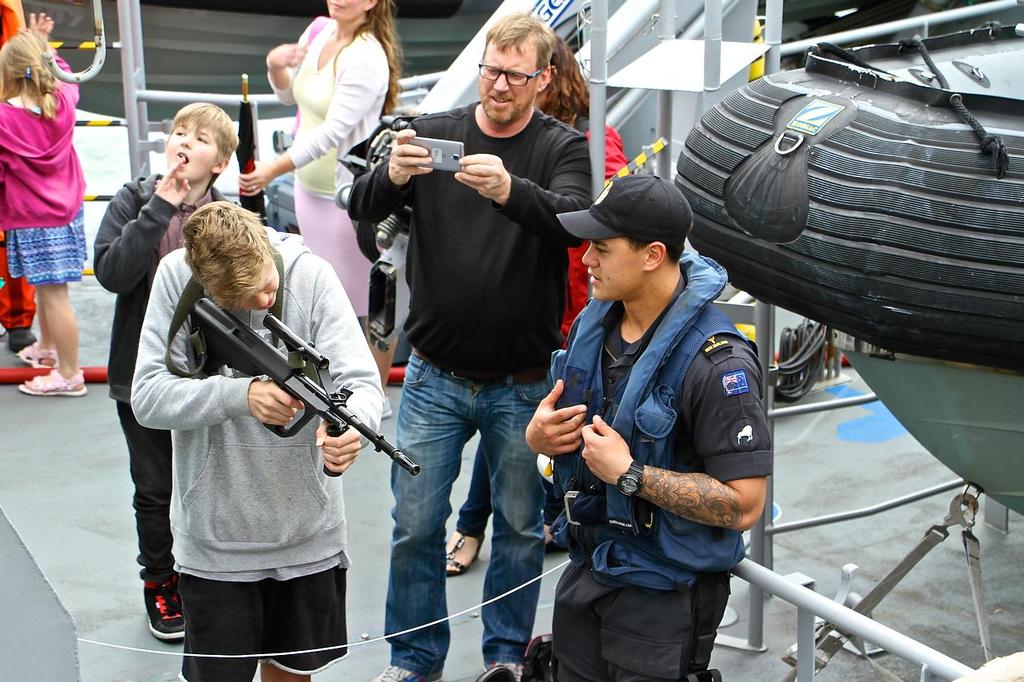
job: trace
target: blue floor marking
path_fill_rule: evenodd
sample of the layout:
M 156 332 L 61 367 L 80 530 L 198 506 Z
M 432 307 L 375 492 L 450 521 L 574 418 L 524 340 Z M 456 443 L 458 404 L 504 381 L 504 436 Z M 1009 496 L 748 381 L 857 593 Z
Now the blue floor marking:
M 906 430 L 883 404 L 879 401 L 875 401 L 858 407 L 870 412 L 869 415 L 854 418 L 839 424 L 836 430 L 837 436 L 840 440 L 856 442 L 877 443 L 897 438 L 907 434 Z M 843 398 L 859 396 L 865 394 L 846 386 L 837 386 L 825 390 L 836 398 Z

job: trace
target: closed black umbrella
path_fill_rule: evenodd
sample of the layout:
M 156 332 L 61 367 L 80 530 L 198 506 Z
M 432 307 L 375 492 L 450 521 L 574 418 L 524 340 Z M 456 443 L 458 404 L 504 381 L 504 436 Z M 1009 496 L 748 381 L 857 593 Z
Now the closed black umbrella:
M 248 93 L 248 74 L 242 74 L 242 97 L 240 105 L 239 122 L 239 142 L 236 152 L 240 173 L 249 173 L 255 170 L 256 148 L 256 123 Z M 265 201 L 264 192 L 260 191 L 257 195 L 240 195 L 241 206 L 259 215 L 261 220 L 265 223 L 266 219 Z

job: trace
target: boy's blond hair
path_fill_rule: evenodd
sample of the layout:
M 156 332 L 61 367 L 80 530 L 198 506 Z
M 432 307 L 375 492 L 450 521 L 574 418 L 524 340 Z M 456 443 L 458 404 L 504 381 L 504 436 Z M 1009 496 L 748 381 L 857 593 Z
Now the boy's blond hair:
M 238 310 L 263 288 L 267 265 L 273 263 L 273 254 L 265 228 L 256 214 L 228 201 L 217 201 L 206 204 L 195 211 L 183 226 L 183 239 L 186 252 L 185 258 L 193 273 L 219 307 Z
M 187 105 L 177 112 L 172 124 L 172 130 L 182 127 L 187 130 L 206 129 L 212 136 L 219 153 L 218 161 L 227 160 L 235 151 L 239 142 L 234 123 L 225 111 L 218 106 L 210 103 L 199 102 Z
M 490 28 L 486 36 L 485 51 L 487 46 L 492 45 L 503 51 L 513 50 L 519 52 L 523 51 L 528 40 L 532 42 L 536 49 L 537 55 L 536 68 L 542 68 L 548 66 L 554 49 L 556 40 L 554 32 L 543 22 L 531 15 L 524 13 L 512 13 L 501 18 Z

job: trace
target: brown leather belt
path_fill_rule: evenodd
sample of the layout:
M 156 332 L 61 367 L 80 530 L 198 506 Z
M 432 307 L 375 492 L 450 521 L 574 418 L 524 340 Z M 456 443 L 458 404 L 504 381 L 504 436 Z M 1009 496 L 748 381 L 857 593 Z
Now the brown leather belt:
M 426 361 L 442 370 L 446 374 L 453 378 L 474 383 L 503 383 L 522 384 L 539 382 L 548 377 L 548 367 L 536 367 L 523 369 L 510 373 L 499 374 L 474 372 L 450 369 L 432 360 L 417 350 L 415 352 Z

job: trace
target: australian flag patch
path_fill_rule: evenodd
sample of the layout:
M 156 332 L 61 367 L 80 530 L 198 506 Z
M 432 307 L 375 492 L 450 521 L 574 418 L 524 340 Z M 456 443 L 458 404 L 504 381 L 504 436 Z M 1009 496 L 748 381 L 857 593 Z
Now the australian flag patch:
M 750 390 L 746 373 L 743 369 L 730 372 L 723 373 L 721 379 L 725 396 L 733 396 L 748 393 Z

